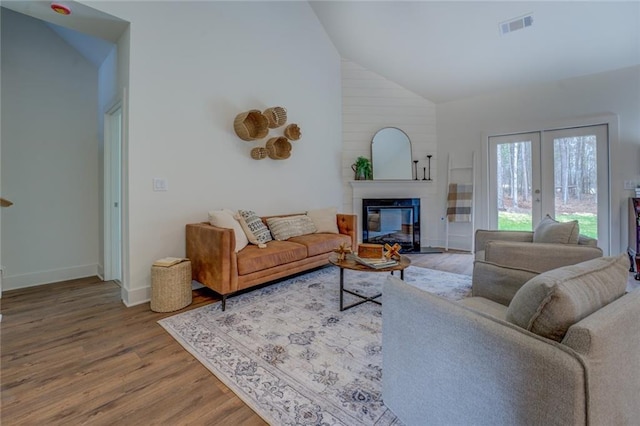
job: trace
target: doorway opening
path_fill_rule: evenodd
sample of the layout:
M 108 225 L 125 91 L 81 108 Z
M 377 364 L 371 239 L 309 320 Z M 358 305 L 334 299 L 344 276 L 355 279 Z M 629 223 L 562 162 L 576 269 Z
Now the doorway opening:
M 114 280 L 121 284 L 122 280 L 122 142 L 123 138 L 122 113 L 122 104 L 120 100 L 105 114 L 104 141 L 104 281 Z

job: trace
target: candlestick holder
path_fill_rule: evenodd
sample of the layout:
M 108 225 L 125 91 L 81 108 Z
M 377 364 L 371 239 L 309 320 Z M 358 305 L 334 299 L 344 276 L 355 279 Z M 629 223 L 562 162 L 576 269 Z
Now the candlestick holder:
M 423 179 L 422 179 L 423 181 L 427 180 L 426 175 L 426 167 L 423 167 Z
M 425 180 L 431 181 L 431 161 L 432 155 L 427 155 L 428 165 L 428 178 Z
M 414 180 L 418 180 L 417 169 L 417 164 L 419 160 L 413 160 L 414 166 L 414 176 L 415 174 Z

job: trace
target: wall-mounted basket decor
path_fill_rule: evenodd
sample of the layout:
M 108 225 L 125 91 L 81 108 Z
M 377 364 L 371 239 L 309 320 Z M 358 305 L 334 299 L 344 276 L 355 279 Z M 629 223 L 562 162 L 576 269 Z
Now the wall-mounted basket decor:
M 272 159 L 277 160 L 281 160 L 286 159 L 290 157 L 292 148 L 291 144 L 287 138 L 283 137 L 275 137 L 268 140 L 266 144 L 266 148 L 268 152 L 268 156 Z
M 269 131 L 267 118 L 263 113 L 258 110 L 251 110 L 237 115 L 234 121 L 234 129 L 237 135 L 242 139 L 246 141 L 250 141 L 263 138 L 267 135 Z
M 300 139 L 301 133 L 300 129 L 298 125 L 294 123 L 292 123 L 287 126 L 284 131 L 284 136 L 291 140 L 295 141 Z
M 261 147 L 256 147 L 251 150 L 251 158 L 255 159 L 256 160 L 260 160 L 265 158 L 268 156 L 268 152 L 267 148 Z
M 278 106 L 272 107 L 267 109 L 263 112 L 264 116 L 268 119 L 268 127 L 274 129 L 272 128 L 277 128 L 285 124 L 287 120 L 287 110 L 283 107 Z

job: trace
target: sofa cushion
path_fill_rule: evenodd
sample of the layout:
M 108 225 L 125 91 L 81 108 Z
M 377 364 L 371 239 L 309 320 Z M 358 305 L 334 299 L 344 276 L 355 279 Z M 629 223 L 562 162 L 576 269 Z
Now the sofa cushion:
M 235 238 L 235 251 L 238 252 L 247 246 L 249 242 L 239 222 L 234 217 L 233 211 L 226 209 L 221 209 L 219 210 L 213 210 L 208 213 L 210 225 L 218 227 L 233 229 Z
M 270 217 L 266 219 L 268 227 L 274 239 L 280 241 L 287 240 L 292 237 L 314 233 L 316 232 L 316 228 L 311 219 L 305 215 L 293 215 L 295 216 L 275 217 Z
M 533 234 L 533 243 L 550 243 L 573 244 L 577 244 L 579 236 L 579 226 L 578 221 L 559 222 L 546 215 L 544 219 L 535 227 Z
M 504 266 L 494 263 L 482 261 L 475 261 L 473 270 L 472 281 L 472 295 L 475 297 L 483 297 L 506 306 L 510 303 L 517 291 L 528 281 L 540 273 L 528 269 Z
M 266 248 L 261 249 L 254 245 L 249 245 L 237 255 L 238 275 L 244 275 L 296 261 L 301 260 L 307 257 L 307 250 L 305 246 L 291 242 L 285 241 L 271 241 L 266 244 Z
M 307 215 L 313 222 L 316 228 L 316 233 L 329 233 L 338 234 L 339 232 L 336 219 L 337 211 L 336 207 L 328 207 L 330 208 L 319 209 L 307 211 Z
M 505 321 L 507 306 L 482 297 L 467 297 L 455 302 L 477 312 Z
M 344 242 L 347 247 L 351 246 L 351 236 L 340 234 L 316 233 L 293 237 L 288 240 L 290 242 L 294 242 L 303 245 L 307 247 L 307 252 L 309 257 L 330 252 L 338 247 Z
M 577 264 L 559 268 L 545 272 L 531 279 L 517 291 L 507 309 L 506 319 L 510 322 L 546 338 L 561 341 L 570 326 L 591 314 L 624 294 L 626 290 L 628 271 L 628 261 L 625 254 L 615 257 L 602 257 Z
M 257 241 L 259 244 L 268 242 L 272 240 L 272 237 L 270 231 L 260 218 L 253 211 L 249 210 L 239 210 L 238 213 L 244 220 L 246 224 L 245 229 L 249 229 L 248 230 L 247 234 L 251 233 L 252 237 L 247 240 L 253 241 Z

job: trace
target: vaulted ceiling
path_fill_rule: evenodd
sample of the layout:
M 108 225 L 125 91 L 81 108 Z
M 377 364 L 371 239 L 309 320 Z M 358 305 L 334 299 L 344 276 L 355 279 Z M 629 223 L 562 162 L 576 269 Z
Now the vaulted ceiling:
M 309 3 L 342 57 L 351 60 L 429 100 L 440 103 L 535 83 L 553 81 L 628 67 L 640 64 L 640 1 L 462 1 L 407 1 L 313 0 Z M 96 10 L 86 4 L 70 1 L 62 2 L 73 6 L 72 16 L 62 16 L 51 12 L 49 1 L 3 1 L 1 6 L 113 43 L 127 27 L 127 22 Z M 52 26 L 58 33 L 79 50 L 96 55 L 100 44 L 98 40 L 73 40 L 74 32 Z M 533 16 L 533 25 L 501 36 L 500 24 L 525 15 Z
M 342 57 L 353 61 L 432 101 L 439 103 L 515 87 L 597 73 L 640 64 L 640 1 L 588 1 L 496 1 L 309 1 L 312 7 Z M 504 35 L 499 32 L 500 23 L 531 14 L 533 25 Z

